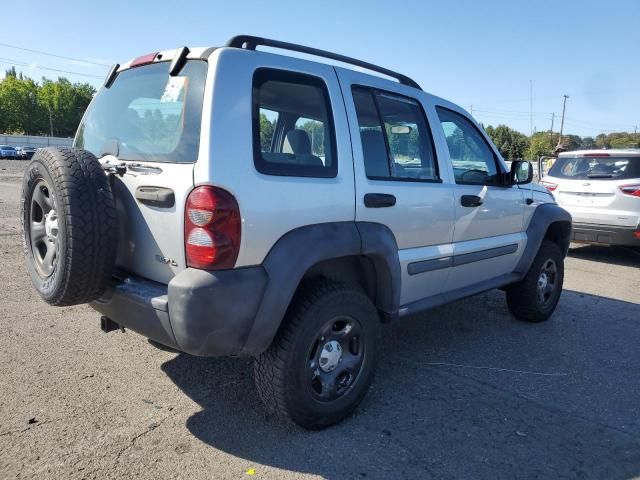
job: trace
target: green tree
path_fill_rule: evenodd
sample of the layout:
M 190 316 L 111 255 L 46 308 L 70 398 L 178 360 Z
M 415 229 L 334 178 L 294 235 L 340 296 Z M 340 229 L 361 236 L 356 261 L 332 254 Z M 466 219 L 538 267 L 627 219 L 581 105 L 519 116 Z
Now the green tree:
M 485 130 L 499 150 L 501 154 L 505 159 L 510 160 L 530 158 L 529 145 L 529 138 L 525 135 L 505 125 L 501 124 L 496 127 L 488 126 Z
M 39 133 L 42 125 L 42 110 L 39 105 L 37 96 L 38 90 L 38 85 L 32 80 L 27 78 L 21 79 L 14 75 L 9 75 L 0 82 L 0 131 L 9 133 L 22 134 L 30 134 Z
M 39 102 L 46 110 L 51 117 L 53 125 L 54 135 L 65 136 L 73 136 L 79 124 L 83 114 L 91 100 L 95 92 L 94 88 L 87 84 L 73 84 L 63 77 L 54 82 L 43 78 L 43 83 L 38 92 L 38 98 Z
M 264 113 L 260 113 L 260 133 L 261 151 L 271 151 L 271 145 L 275 128 L 275 121 L 270 121 Z
M 90 84 L 73 83 L 64 78 L 60 78 L 56 81 L 44 79 L 40 85 L 30 78 L 16 73 L 15 67 L 6 72 L 5 78 L 0 81 L 0 132 L 6 133 L 40 135 L 50 133 L 50 125 L 53 126 L 54 134 L 62 136 L 73 136 L 84 112 L 96 91 Z

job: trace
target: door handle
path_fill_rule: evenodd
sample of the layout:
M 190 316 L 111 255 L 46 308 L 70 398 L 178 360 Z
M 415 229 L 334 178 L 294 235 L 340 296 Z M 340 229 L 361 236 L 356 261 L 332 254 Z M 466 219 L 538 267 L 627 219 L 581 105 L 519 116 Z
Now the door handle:
M 135 197 L 139 202 L 157 207 L 166 208 L 170 208 L 174 206 L 175 200 L 175 196 L 173 190 L 169 188 L 150 186 L 139 186 L 135 192 Z
M 364 203 L 365 207 L 372 208 L 380 208 L 391 207 L 396 204 L 396 197 L 390 194 L 376 193 L 367 193 L 364 197 Z
M 478 206 L 482 205 L 483 201 L 481 197 L 474 195 L 462 195 L 461 198 L 461 205 L 465 207 L 478 207 Z

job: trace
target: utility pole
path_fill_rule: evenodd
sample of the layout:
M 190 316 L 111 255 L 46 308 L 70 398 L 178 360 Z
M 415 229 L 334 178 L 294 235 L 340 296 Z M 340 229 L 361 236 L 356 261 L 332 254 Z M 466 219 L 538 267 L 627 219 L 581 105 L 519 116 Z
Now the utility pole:
M 563 96 L 563 107 L 561 120 L 561 124 L 559 136 L 559 140 L 558 145 L 560 145 L 562 141 L 562 137 L 564 121 L 565 115 L 566 101 L 569 97 L 569 95 L 565 94 Z
M 533 161 L 533 137 L 534 133 L 533 124 L 533 91 L 532 80 L 530 80 L 530 156 L 530 161 Z
M 637 148 L 639 146 L 637 140 L 637 131 L 638 127 L 636 124 L 634 127 L 634 143 Z
M 473 106 L 471 103 L 470 108 L 470 113 L 472 117 L 473 115 Z
M 554 122 L 555 112 L 552 112 L 551 125 L 550 132 L 549 130 L 550 149 L 553 149 L 553 130 Z

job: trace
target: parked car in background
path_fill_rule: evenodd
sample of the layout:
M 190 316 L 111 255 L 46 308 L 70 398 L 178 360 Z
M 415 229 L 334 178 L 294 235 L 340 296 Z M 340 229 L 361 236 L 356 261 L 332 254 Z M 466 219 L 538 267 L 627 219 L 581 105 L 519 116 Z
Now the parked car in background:
M 17 154 L 15 148 L 8 145 L 0 145 L 0 158 L 10 158 L 15 159 Z
M 24 159 L 31 159 L 35 153 L 36 152 L 36 148 L 31 146 L 23 146 L 21 147 L 17 147 L 16 150 L 16 154 L 17 158 Z
M 561 153 L 547 174 L 540 183 L 553 193 L 561 206 L 570 212 L 573 218 L 572 241 L 577 242 L 640 247 L 640 149 L 621 150 L 587 150 Z

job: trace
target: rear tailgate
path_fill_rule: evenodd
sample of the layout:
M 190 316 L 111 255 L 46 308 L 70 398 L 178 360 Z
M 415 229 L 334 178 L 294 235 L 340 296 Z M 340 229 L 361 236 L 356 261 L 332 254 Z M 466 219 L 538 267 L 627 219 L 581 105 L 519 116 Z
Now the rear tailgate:
M 89 150 L 106 163 L 125 166 L 127 170 L 121 175 L 113 175 L 119 225 L 117 264 L 119 268 L 150 280 L 167 283 L 179 272 L 185 268 L 184 225 L 184 211 L 186 198 L 193 187 L 193 170 L 199 151 L 204 90 L 208 62 L 197 59 L 189 59 L 177 75 L 169 75 L 169 61 L 172 52 L 142 56 L 143 64 L 121 69 L 110 87 L 101 89 L 85 115 L 76 136 L 76 146 Z
M 640 171 L 640 157 L 628 155 L 623 157 L 605 153 L 571 157 L 559 157 L 544 181 L 558 186 L 553 191 L 560 205 L 570 211 L 574 222 L 581 223 L 622 227 L 636 227 L 640 219 L 640 198 L 624 194 L 620 188 L 622 185 L 639 182 L 635 177 Z
M 549 181 L 558 185 L 554 193 L 559 204 L 571 212 L 574 222 L 598 225 L 606 225 L 624 227 L 636 227 L 640 219 L 640 199 L 622 194 L 619 188 L 621 182 L 609 181 L 575 181 L 548 177 Z
M 193 164 L 159 164 L 155 163 L 150 169 L 139 168 L 129 169 L 125 175 L 114 178 L 114 183 L 118 215 L 119 239 L 118 245 L 117 266 L 124 270 L 157 282 L 168 283 L 173 276 L 185 268 L 185 259 L 183 233 L 184 225 L 184 209 L 186 198 L 193 186 Z M 172 197 L 174 201 L 167 201 L 166 197 Z

